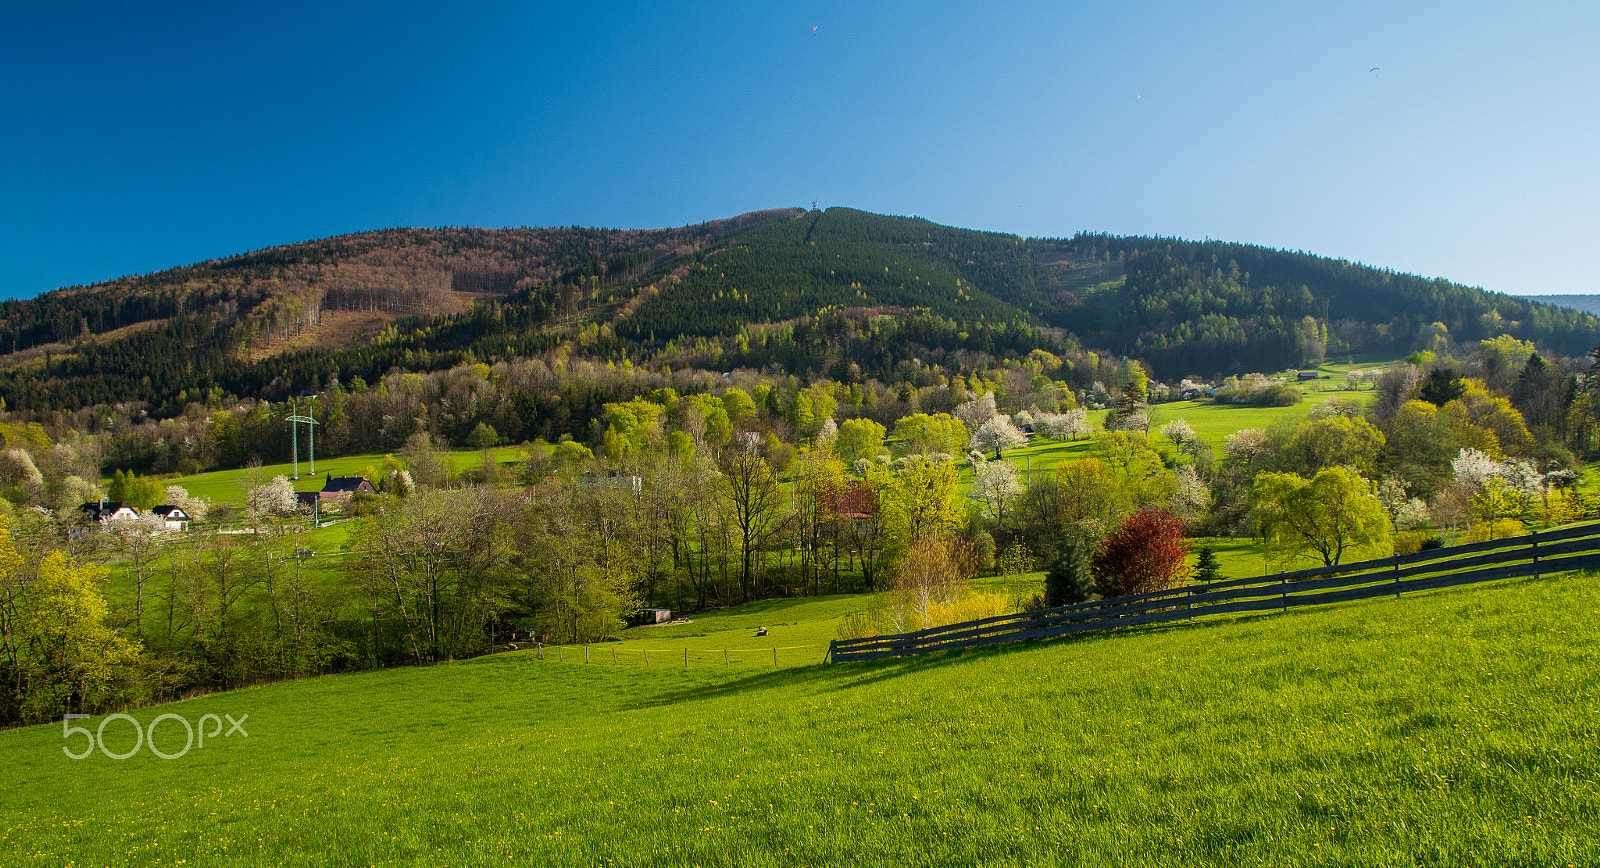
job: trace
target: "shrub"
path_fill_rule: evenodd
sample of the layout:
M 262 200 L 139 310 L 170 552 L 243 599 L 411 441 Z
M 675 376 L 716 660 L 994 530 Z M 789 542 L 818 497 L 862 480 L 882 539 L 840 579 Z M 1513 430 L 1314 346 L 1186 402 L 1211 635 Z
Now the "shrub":
M 1094 556 L 1092 568 L 1097 589 L 1103 597 L 1123 596 L 1170 588 L 1185 578 L 1188 570 L 1186 563 L 1189 546 L 1183 535 L 1183 523 L 1165 509 L 1148 506 L 1129 516 L 1101 542 Z
M 1441 547 L 1442 539 L 1427 531 L 1413 530 L 1397 534 L 1394 540 L 1394 554 L 1409 554 L 1426 549 Z
M 1504 518 L 1489 522 L 1479 522 L 1474 524 L 1469 528 L 1466 542 L 1480 542 L 1524 535 L 1527 531 L 1522 522 L 1511 518 Z

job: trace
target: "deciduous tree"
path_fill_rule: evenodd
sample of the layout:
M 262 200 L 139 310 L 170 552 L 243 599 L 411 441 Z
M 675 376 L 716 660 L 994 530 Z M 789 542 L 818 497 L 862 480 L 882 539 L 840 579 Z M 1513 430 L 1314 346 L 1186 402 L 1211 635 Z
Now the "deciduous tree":
M 1161 590 L 1171 587 L 1186 578 L 1186 559 L 1189 547 L 1183 536 L 1183 523 L 1165 509 L 1145 507 L 1123 520 L 1098 546 L 1093 557 L 1093 571 L 1097 588 L 1102 597 L 1115 597 Z
M 1263 473 L 1256 478 L 1254 488 L 1262 532 L 1270 548 L 1285 562 L 1309 553 L 1320 557 L 1325 565 L 1338 565 L 1348 552 L 1356 551 L 1375 556 L 1384 555 L 1393 529 L 1387 513 L 1369 482 L 1347 468 L 1335 467 L 1318 472 L 1311 480 L 1289 473 Z

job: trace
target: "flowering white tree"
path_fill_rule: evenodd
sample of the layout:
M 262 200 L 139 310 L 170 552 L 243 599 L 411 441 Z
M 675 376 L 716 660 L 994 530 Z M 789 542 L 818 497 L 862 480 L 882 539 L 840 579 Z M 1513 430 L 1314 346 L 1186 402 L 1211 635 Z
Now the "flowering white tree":
M 1027 435 L 1012 424 L 1008 416 L 998 413 L 982 423 L 969 441 L 969 449 L 982 452 L 993 451 L 996 459 L 1000 458 L 1004 449 L 1025 445 L 1027 441 Z
M 1129 414 L 1115 424 L 1114 430 L 1123 431 L 1135 431 L 1148 433 L 1150 422 L 1148 411 L 1140 409 Z
M 209 510 L 209 501 L 201 497 L 192 496 L 182 486 L 170 485 L 165 488 L 164 495 L 164 503 L 179 507 L 193 522 L 204 522 Z
M 1186 420 L 1179 418 L 1167 423 L 1160 428 L 1160 432 L 1163 436 L 1172 441 L 1176 448 L 1180 448 L 1187 442 L 1195 438 L 1196 433 Z
M 1476 491 L 1494 479 L 1500 479 L 1516 492 L 1526 496 L 1537 496 L 1543 489 L 1544 477 L 1536 471 L 1529 462 L 1515 459 L 1498 460 L 1476 449 L 1463 448 L 1456 459 L 1452 459 L 1452 467 L 1456 479 Z
M 1204 516 L 1210 505 L 1211 497 L 1209 487 L 1192 466 L 1185 465 L 1178 468 L 1174 475 L 1176 484 L 1171 503 L 1173 514 L 1186 523 L 1193 522 Z
M 1360 418 L 1363 414 L 1363 410 L 1360 404 L 1351 399 L 1333 396 L 1311 409 L 1308 415 L 1308 419 L 1318 419 L 1336 416 L 1343 416 L 1351 418 Z
M 983 505 L 985 512 L 1002 526 L 1007 508 L 1023 490 L 1017 469 L 1009 461 L 997 460 L 983 462 L 975 465 L 975 496 Z
M 832 417 L 828 417 L 823 423 L 817 435 L 817 444 L 824 448 L 831 448 L 837 439 L 838 435 L 838 426 Z
M 1430 512 L 1427 504 L 1419 498 L 1410 497 L 1407 493 L 1404 484 L 1398 479 L 1391 477 L 1384 479 L 1376 485 L 1376 492 L 1395 525 L 1396 530 L 1403 531 L 1416 530 L 1426 528 L 1431 522 Z
M 966 425 L 969 431 L 976 433 L 983 425 L 998 414 L 994 393 L 990 392 L 963 403 L 955 408 L 954 415 Z
M 245 503 L 247 512 L 256 517 L 290 514 L 296 510 L 297 504 L 296 494 L 292 484 L 284 475 L 278 475 L 271 480 L 250 489 L 246 494 Z
M 1230 457 L 1237 460 L 1248 461 L 1268 446 L 1269 438 L 1263 429 L 1244 428 L 1227 435 L 1224 441 L 1224 449 Z
M 1033 427 L 1036 433 L 1053 440 L 1070 440 L 1090 433 L 1091 429 L 1087 421 L 1086 412 L 1083 408 L 1075 408 L 1063 413 L 1041 413 L 1033 415 Z
M 43 475 L 28 452 L 19 448 L 12 448 L 0 453 L 0 481 L 7 485 L 26 486 L 39 486 L 43 484 Z
M 1470 448 L 1463 448 L 1451 463 L 1454 476 L 1456 480 L 1475 487 L 1479 486 L 1500 473 L 1500 462 L 1482 451 Z

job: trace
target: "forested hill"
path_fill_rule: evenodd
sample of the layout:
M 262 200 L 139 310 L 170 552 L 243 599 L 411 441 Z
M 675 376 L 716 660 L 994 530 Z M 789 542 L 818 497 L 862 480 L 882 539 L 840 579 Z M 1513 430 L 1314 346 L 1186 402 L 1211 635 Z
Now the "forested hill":
M 371 380 L 396 367 L 418 371 L 522 357 L 577 358 L 680 369 L 773 368 L 840 379 L 904 380 L 925 362 L 960 371 L 1043 348 L 1072 362 L 1090 351 L 1142 360 L 1161 379 L 1297 367 L 1350 351 L 1396 353 L 1511 334 L 1555 355 L 1581 356 L 1600 343 L 1600 322 L 1593 315 L 1481 290 L 1308 255 L 1237 244 L 1084 234 L 1068 239 L 1028 239 L 834 207 L 825 211 L 774 210 L 678 229 L 393 229 L 296 244 L 0 305 L 0 397 L 14 410 L 68 410 L 99 404 L 142 402 L 157 416 L 231 396 L 273 398 L 357 376 Z
M 1530 301 L 1538 302 L 1564 308 L 1595 314 L 1600 314 L 1600 295 L 1590 294 L 1574 294 L 1570 295 L 1531 295 L 1525 297 Z

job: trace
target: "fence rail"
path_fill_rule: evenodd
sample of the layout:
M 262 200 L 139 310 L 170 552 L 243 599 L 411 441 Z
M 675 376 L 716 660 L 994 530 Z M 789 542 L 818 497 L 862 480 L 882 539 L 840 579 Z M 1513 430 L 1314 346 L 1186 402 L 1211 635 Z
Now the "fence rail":
M 1211 615 L 1290 609 L 1413 592 L 1562 571 L 1600 568 L 1600 522 L 1518 537 L 1469 544 L 1328 567 L 1311 568 L 1270 576 L 1235 579 L 986 618 L 891 635 L 832 641 L 828 659 L 849 662 L 1068 635 Z

